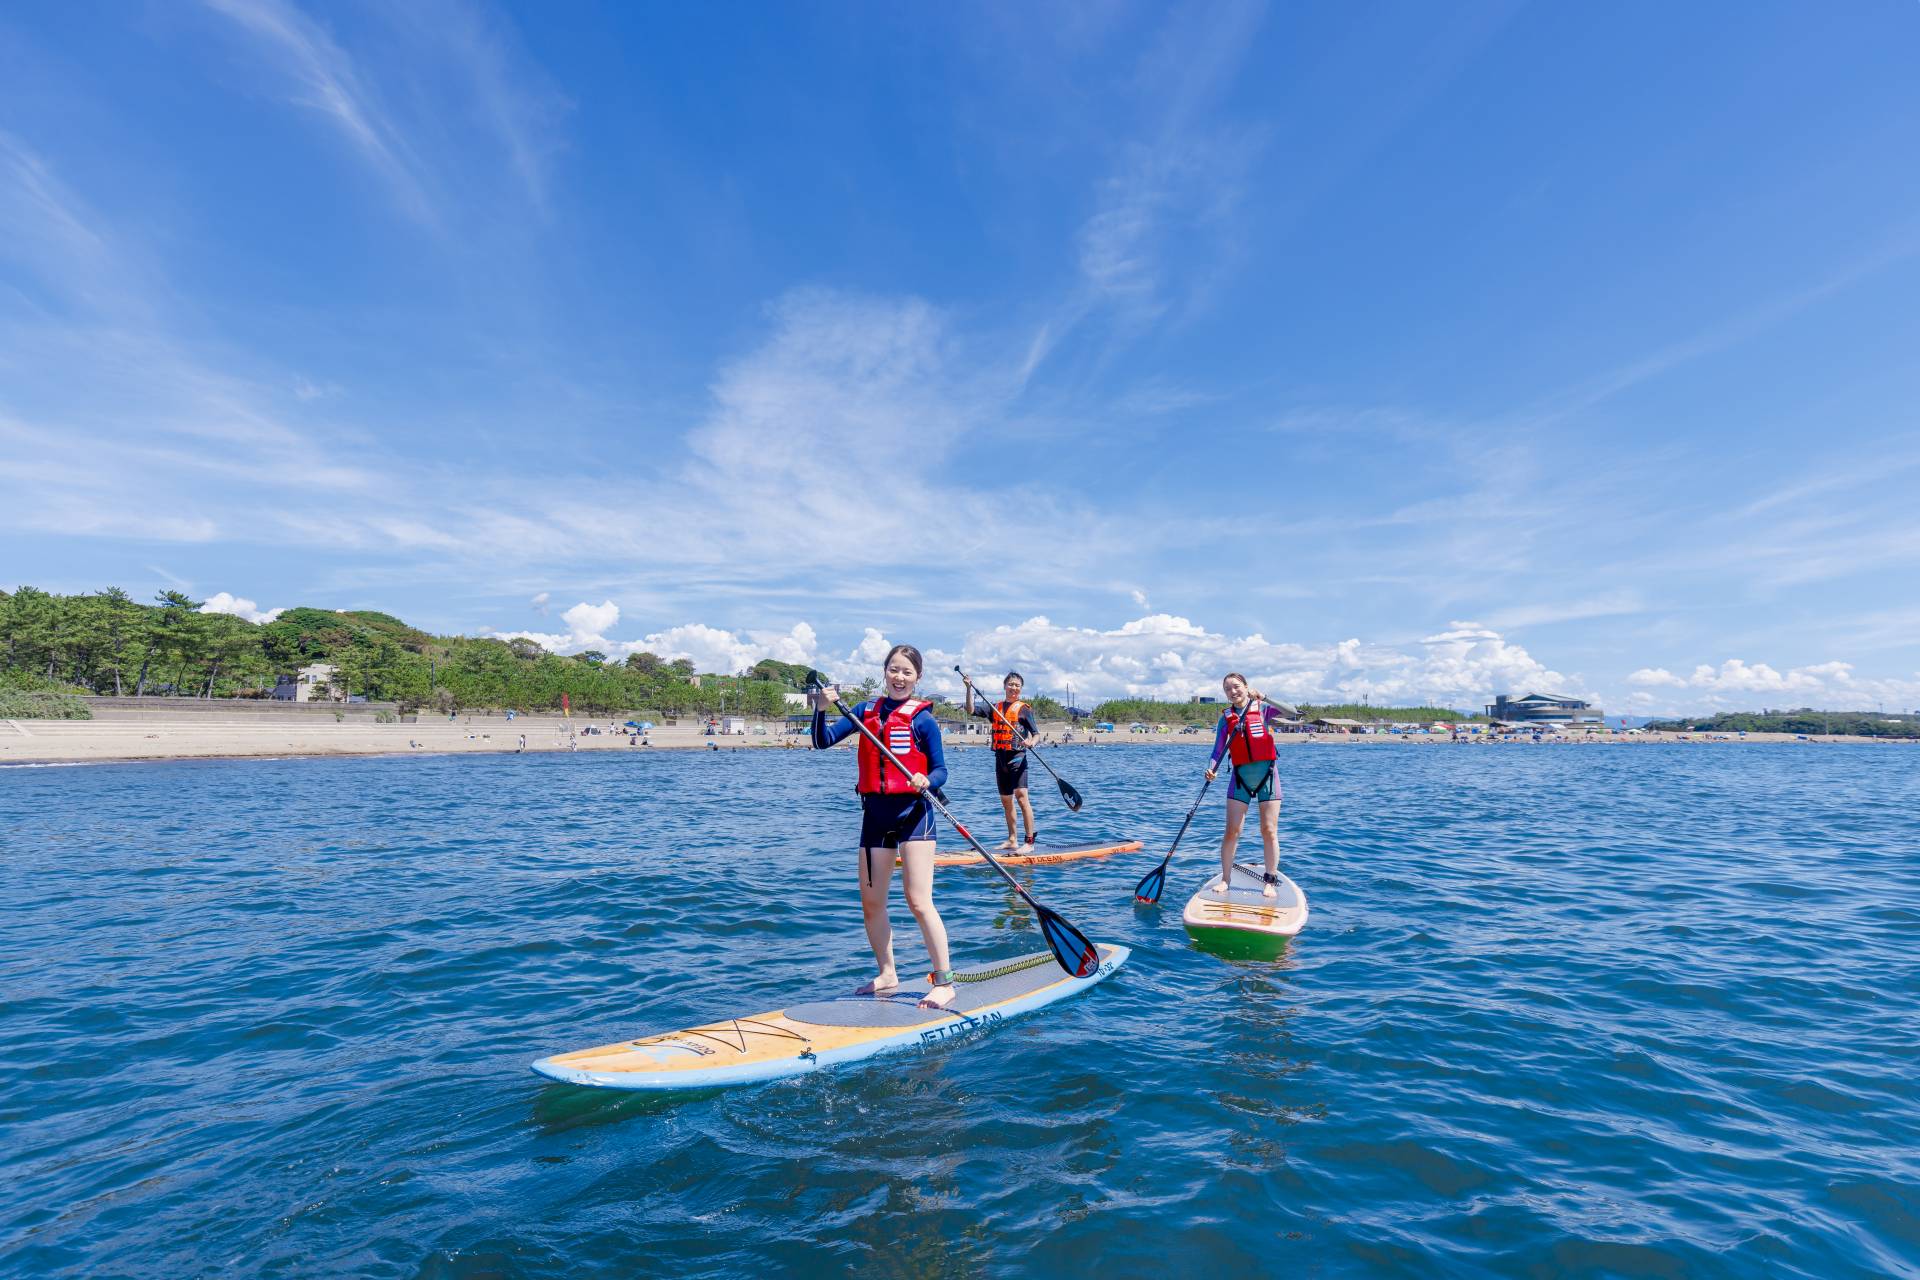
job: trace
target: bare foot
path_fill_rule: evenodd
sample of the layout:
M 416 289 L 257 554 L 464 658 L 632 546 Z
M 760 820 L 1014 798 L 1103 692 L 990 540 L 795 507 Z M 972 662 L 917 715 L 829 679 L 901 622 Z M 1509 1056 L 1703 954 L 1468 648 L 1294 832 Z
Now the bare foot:
M 1035 847 L 1035 843 L 1033 838 L 1029 837 L 1020 848 L 1019 852 L 1023 854 L 1033 854 Z
M 1267 898 L 1277 898 L 1277 877 L 1273 874 L 1267 874 L 1264 881 L 1263 896 Z
M 1210 888 L 1210 892 L 1220 895 L 1224 895 L 1228 892 L 1229 886 L 1227 879 L 1223 878 L 1214 883 Z
M 856 990 L 855 996 L 875 996 L 889 993 L 898 987 L 897 973 L 891 969 L 880 974 Z
M 1002 851 L 1011 852 L 1017 849 L 1017 840 L 1011 835 L 996 847 L 996 851 Z
M 948 1008 L 958 995 L 954 986 L 950 984 L 942 984 L 932 987 L 919 1003 L 918 1007 L 925 1009 L 940 1010 Z

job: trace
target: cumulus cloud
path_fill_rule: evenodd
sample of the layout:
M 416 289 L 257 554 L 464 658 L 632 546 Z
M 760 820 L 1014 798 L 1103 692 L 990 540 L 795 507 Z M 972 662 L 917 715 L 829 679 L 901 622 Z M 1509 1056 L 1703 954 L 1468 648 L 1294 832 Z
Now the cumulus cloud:
M 562 612 L 562 619 L 568 626 L 570 634 L 590 640 L 599 640 L 619 622 L 620 608 L 613 601 L 606 601 L 599 605 L 593 605 L 583 601 Z
M 560 617 L 569 629 L 564 633 L 544 633 L 526 630 L 482 632 L 500 639 L 522 638 L 531 640 L 551 652 L 563 653 L 578 652 L 590 649 L 606 652 L 615 647 L 605 634 L 617 625 L 621 612 L 617 604 L 609 600 L 597 605 L 583 601 L 565 610 Z M 544 614 L 549 595 L 544 591 L 533 598 Z
M 815 663 L 819 643 L 813 628 L 803 620 L 787 631 L 734 631 L 698 623 L 689 623 L 646 634 L 639 639 L 619 640 L 609 637 L 621 620 L 621 609 L 611 599 L 597 605 L 584 601 L 567 608 L 560 615 L 568 630 L 549 634 L 530 630 L 482 631 L 496 639 L 530 639 L 550 652 L 566 654 L 595 650 L 617 659 L 637 652 L 650 652 L 666 660 L 689 659 L 697 671 L 732 674 L 768 658 L 791 663 Z M 535 598 L 545 601 L 547 592 Z
M 1243 671 L 1265 692 L 1292 702 L 1372 701 L 1385 704 L 1426 703 L 1474 709 L 1501 692 L 1580 691 L 1580 682 L 1543 664 L 1493 630 L 1459 623 L 1410 652 L 1353 638 L 1326 645 L 1270 641 L 1260 634 L 1231 637 L 1174 614 L 1151 614 L 1108 629 L 1060 625 L 1043 616 L 967 635 L 957 655 L 926 648 L 927 675 L 922 687 L 930 692 L 955 693 L 959 683 L 949 670 L 956 660 L 979 680 L 990 682 L 1008 669 L 1021 670 L 1031 691 L 1064 698 L 1069 689 L 1080 706 L 1115 695 L 1183 699 L 1199 694 L 1214 694 L 1227 671 Z M 852 680 L 875 674 L 891 642 L 883 633 L 869 628 L 848 657 L 830 668 L 837 679 Z
M 562 612 L 566 633 L 502 632 L 499 637 L 525 636 L 558 653 L 597 649 L 615 658 L 641 651 L 691 660 L 698 671 L 735 673 L 767 658 L 818 667 L 842 685 L 875 677 L 896 638 L 917 644 L 925 658 L 924 693 L 958 696 L 957 663 L 989 688 L 1009 668 L 1023 672 L 1029 691 L 1089 706 L 1105 698 L 1130 696 L 1177 700 L 1216 694 L 1225 672 L 1242 671 L 1264 692 L 1289 703 L 1371 702 L 1377 705 L 1429 705 L 1476 711 L 1499 694 L 1552 693 L 1584 698 L 1611 709 L 1649 715 L 1807 705 L 1841 709 L 1920 708 L 1920 679 L 1865 680 L 1845 661 L 1786 668 L 1735 658 L 1680 674 L 1663 667 L 1643 667 L 1625 677 L 1631 691 L 1611 700 L 1576 674 L 1551 667 L 1496 628 L 1459 620 L 1411 645 L 1380 644 L 1356 636 L 1329 642 L 1302 643 L 1218 632 L 1179 614 L 1153 613 L 1106 628 L 1063 625 L 1043 616 L 967 634 L 951 649 L 932 644 L 923 632 L 895 636 L 869 626 L 847 650 L 825 651 L 813 626 L 802 620 L 787 630 L 733 630 L 691 621 L 628 640 L 609 639 L 622 614 L 616 603 L 580 603 Z
M 235 596 L 225 591 L 215 594 L 202 604 L 200 612 L 236 616 L 257 624 L 270 622 L 285 612 L 285 607 L 263 610 L 252 600 Z
M 698 671 L 734 674 L 766 659 L 812 665 L 816 657 L 818 640 L 811 625 L 801 621 L 788 632 L 735 632 L 700 624 L 686 624 L 648 635 L 639 641 L 623 643 L 617 648 L 624 653 L 647 651 L 669 660 L 684 658 L 691 660 Z
M 1856 676 L 1854 664 L 1836 660 L 1782 669 L 1763 661 L 1729 658 L 1716 665 L 1701 662 L 1685 677 L 1664 668 L 1642 668 L 1631 673 L 1626 680 L 1640 690 L 1629 700 L 1638 708 L 1654 708 L 1670 713 L 1722 710 L 1757 710 L 1762 707 L 1807 706 L 1835 710 L 1866 710 L 1881 706 L 1908 710 L 1920 704 L 1920 673 L 1913 679 L 1863 679 Z M 1648 691 L 1655 689 L 1666 691 L 1657 696 Z

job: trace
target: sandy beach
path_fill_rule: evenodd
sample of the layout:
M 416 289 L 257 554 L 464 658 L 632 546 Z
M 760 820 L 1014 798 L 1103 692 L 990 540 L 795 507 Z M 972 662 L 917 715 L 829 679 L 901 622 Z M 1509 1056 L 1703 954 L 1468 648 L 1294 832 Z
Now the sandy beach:
M 415 722 L 381 723 L 366 715 L 237 715 L 215 706 L 193 711 L 108 712 L 93 720 L 0 720 L 0 765 L 183 759 L 580 751 L 767 750 L 805 749 L 808 740 L 780 722 L 750 723 L 746 734 L 709 736 L 699 720 L 658 726 L 637 737 L 615 720 L 475 713 L 454 718 L 424 717 Z M 1289 748 L 1345 747 L 1480 746 L 1485 750 L 1568 743 L 1602 747 L 1669 743 L 1776 742 L 1785 743 L 1868 742 L 1874 739 L 1836 735 L 1801 739 L 1789 734 L 1708 735 L 1642 733 L 1546 735 L 1539 745 L 1527 735 L 1502 743 L 1454 743 L 1447 734 L 1285 734 L 1275 740 Z M 1075 750 L 1162 744 L 1210 747 L 1211 733 L 1075 733 L 1065 742 L 1065 724 L 1042 725 L 1048 744 Z M 987 749 L 986 735 L 948 733 L 946 742 L 952 750 Z

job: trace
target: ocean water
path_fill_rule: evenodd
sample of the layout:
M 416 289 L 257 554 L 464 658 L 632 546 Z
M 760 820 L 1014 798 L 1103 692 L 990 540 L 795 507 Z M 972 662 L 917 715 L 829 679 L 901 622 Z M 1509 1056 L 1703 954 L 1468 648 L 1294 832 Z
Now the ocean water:
M 1130 904 L 1132 882 L 1165 848 L 1199 781 L 1193 747 L 1077 747 L 1052 756 L 1090 801 L 1072 820 L 1036 771 L 1044 838 L 1138 836 L 1149 852 L 1032 871 L 1033 891 L 1097 939 L 1130 944 L 1133 961 L 1105 985 L 976 1040 L 766 1086 L 663 1098 L 577 1090 L 530 1074 L 535 1056 L 779 1005 L 869 972 L 854 886 L 852 760 L 843 754 L 700 753 L 175 763 L 0 772 L 0 1275 L 470 1276 L 832 1274 L 935 1276 L 1883 1276 L 1920 1271 L 1920 748 L 1795 746 L 1297 747 L 1283 753 L 1285 867 L 1312 898 L 1312 922 L 1282 962 L 1229 963 L 1190 948 L 1177 911 L 1212 863 L 1221 805 L 1209 796 L 1154 912 Z M 936 894 L 963 960 L 1036 949 L 1029 915 L 984 867 L 941 870 Z M 956 753 L 950 795 L 963 818 L 998 831 L 989 757 Z M 904 908 L 895 913 L 903 971 L 925 962 Z

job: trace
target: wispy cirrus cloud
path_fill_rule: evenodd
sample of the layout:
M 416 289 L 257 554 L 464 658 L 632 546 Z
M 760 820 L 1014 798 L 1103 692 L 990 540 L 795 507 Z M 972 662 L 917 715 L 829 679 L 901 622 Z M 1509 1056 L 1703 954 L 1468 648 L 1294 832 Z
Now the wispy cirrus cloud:
M 368 17 L 384 23 L 390 49 L 377 56 L 349 51 L 323 21 L 289 0 L 202 0 L 209 10 L 230 22 L 266 54 L 280 77 L 276 89 L 287 103 L 316 114 L 386 183 L 407 215 L 433 227 L 449 220 L 451 194 L 471 185 L 446 170 L 460 149 L 447 145 L 448 136 L 475 130 L 502 154 L 521 194 L 536 211 L 547 211 L 550 161 L 558 146 L 552 133 L 567 105 L 542 72 L 522 56 L 508 28 L 462 0 L 432 0 L 375 11 Z M 456 99 L 438 98 L 430 115 L 396 106 L 409 95 L 384 93 L 382 80 L 409 78 L 423 66 L 435 67 L 463 90 Z
M 320 114 L 389 184 L 404 207 L 413 217 L 432 222 L 435 211 L 420 177 L 420 161 L 362 73 L 325 28 L 287 0 L 203 0 L 211 10 L 236 24 L 276 58 L 284 77 L 288 101 Z
M 1218 120 L 1214 111 L 1238 75 L 1253 35 L 1264 15 L 1264 5 L 1244 0 L 1204 11 L 1185 9 L 1170 14 L 1135 69 L 1133 92 L 1144 122 L 1115 145 L 1114 163 L 1092 192 L 1091 211 L 1076 232 L 1073 247 L 1078 279 L 1070 293 L 1033 334 L 1021 374 L 1030 378 L 1065 339 L 1092 317 L 1105 314 L 1130 333 L 1158 319 L 1172 307 L 1189 305 L 1213 278 L 1200 249 L 1211 246 L 1216 262 L 1230 259 L 1233 250 L 1228 236 L 1245 172 L 1263 143 L 1262 129 Z

